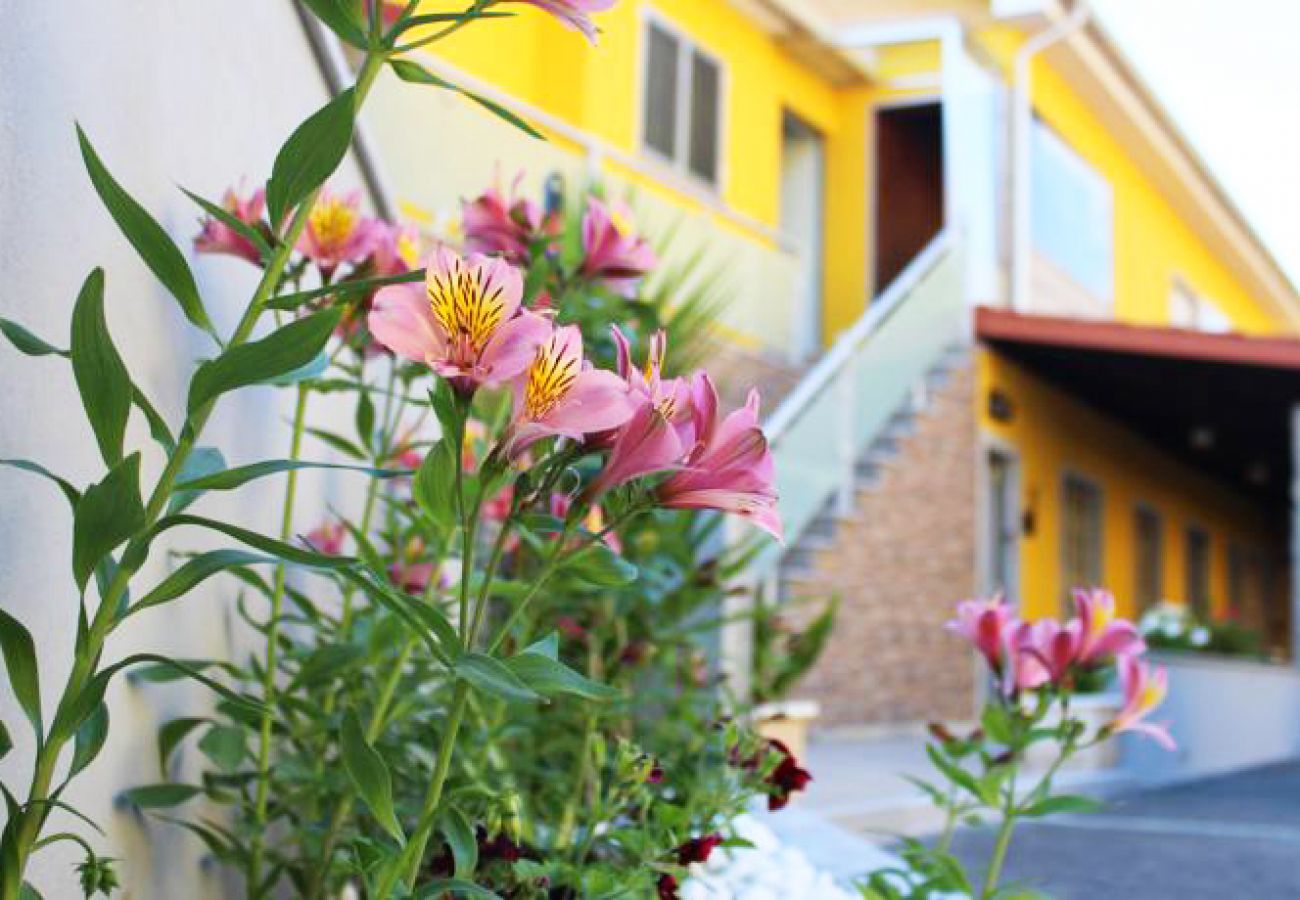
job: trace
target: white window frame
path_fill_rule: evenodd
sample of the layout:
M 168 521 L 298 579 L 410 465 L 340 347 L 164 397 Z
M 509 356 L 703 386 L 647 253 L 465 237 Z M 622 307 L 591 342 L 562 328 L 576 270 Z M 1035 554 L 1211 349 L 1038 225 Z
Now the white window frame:
M 725 124 L 728 118 L 729 73 L 721 58 L 701 45 L 662 13 L 649 7 L 643 7 L 639 34 L 641 57 L 638 72 L 636 115 L 637 144 L 643 154 L 653 162 L 664 166 L 711 194 L 720 194 L 727 175 L 726 129 Z M 646 138 L 647 93 L 649 85 L 649 38 L 651 26 L 660 29 L 677 42 L 677 90 L 675 100 L 675 147 L 671 156 L 650 145 Z M 696 53 L 714 66 L 718 73 L 717 117 L 714 125 L 717 156 L 713 181 L 691 170 L 689 161 L 690 145 L 690 118 L 693 81 L 693 61 Z

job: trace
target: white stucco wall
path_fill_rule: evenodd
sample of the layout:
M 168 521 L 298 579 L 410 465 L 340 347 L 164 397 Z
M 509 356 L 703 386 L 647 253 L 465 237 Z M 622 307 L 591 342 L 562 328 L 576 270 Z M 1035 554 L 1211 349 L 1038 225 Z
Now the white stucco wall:
M 233 180 L 262 181 L 281 141 L 300 120 L 324 101 L 327 92 L 290 0 L 175 1 L 171 0 L 0 0 L 0 296 L 0 315 L 19 320 L 50 341 L 67 346 L 69 314 L 80 282 L 95 264 L 106 267 L 109 326 L 134 378 L 173 424 L 179 424 L 190 360 L 211 351 L 118 233 L 83 173 L 74 136 L 73 119 L 80 120 L 112 172 L 188 251 L 197 211 L 175 186 L 179 184 L 214 198 Z M 201 713 L 210 700 L 205 691 L 181 686 L 135 688 L 120 678 L 109 693 L 113 726 L 105 752 L 65 798 L 101 823 L 109 838 L 93 840 L 106 854 L 121 857 L 126 896 L 185 898 L 226 895 L 228 891 L 198 888 L 200 846 L 178 829 L 113 811 L 112 798 L 122 787 L 159 780 L 153 730 L 160 715 Z M 68 571 L 71 548 L 70 516 L 62 497 L 36 477 L 0 469 L 0 605 L 30 625 L 38 646 L 45 708 L 49 718 L 70 662 L 77 599 Z M 66 362 L 21 357 L 5 343 L 0 352 L 0 456 L 34 458 L 81 485 L 101 477 L 101 465 Z M 138 617 L 106 650 L 109 662 L 137 649 L 161 650 L 183 657 L 225 654 L 234 633 L 230 583 Z M 285 455 L 290 397 L 262 390 L 222 403 L 203 442 L 220 446 L 231 463 Z M 210 313 L 223 330 L 229 331 L 254 283 L 254 269 L 238 260 L 190 256 Z M 282 486 L 278 480 L 259 483 L 239 497 L 206 498 L 198 509 L 275 532 Z M 0 776 L 23 796 L 30 773 L 30 735 L 6 685 L 0 678 L 0 714 L 19 746 L 0 766 Z M 64 843 L 42 854 L 30 876 L 47 898 L 79 897 L 71 867 L 78 857 Z M 304 532 L 346 478 L 305 480 Z M 133 417 L 128 443 L 147 447 L 144 484 L 150 485 L 162 462 L 142 423 Z M 169 562 L 157 551 L 137 584 L 152 585 Z M 180 531 L 170 545 L 192 550 L 202 535 Z M 344 171 L 341 184 L 359 184 L 356 171 Z

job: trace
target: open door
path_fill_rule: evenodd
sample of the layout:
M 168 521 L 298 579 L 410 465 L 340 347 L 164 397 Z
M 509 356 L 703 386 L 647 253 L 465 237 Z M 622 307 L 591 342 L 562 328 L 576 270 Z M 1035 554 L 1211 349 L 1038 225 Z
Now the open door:
M 784 242 L 798 254 L 799 264 L 798 297 L 796 319 L 792 324 L 792 352 L 796 359 L 805 360 L 816 354 L 821 344 L 823 276 L 825 151 L 823 136 L 787 111 L 783 116 L 780 229 Z
M 905 106 L 880 108 L 876 114 L 876 163 L 875 186 L 876 210 L 874 234 L 875 294 L 882 292 L 942 228 L 944 215 L 943 134 L 941 106 L 937 101 Z

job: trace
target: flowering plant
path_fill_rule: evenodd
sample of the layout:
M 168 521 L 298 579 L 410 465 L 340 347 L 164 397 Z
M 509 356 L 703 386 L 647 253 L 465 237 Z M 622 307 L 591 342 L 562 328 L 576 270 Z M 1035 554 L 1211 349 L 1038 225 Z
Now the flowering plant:
M 1261 657 L 1265 655 L 1263 635 L 1233 618 L 1216 621 L 1201 621 L 1185 606 L 1164 602 L 1146 611 L 1138 621 L 1138 626 L 1148 646 L 1153 649 L 1201 652 L 1229 655 Z
M 926 752 L 940 777 L 938 782 L 915 782 L 945 814 L 944 830 L 933 847 L 909 840 L 902 854 L 912 870 L 877 872 L 860 887 L 864 899 L 888 900 L 959 895 L 984 898 L 1010 896 L 999 880 L 1017 822 L 1056 813 L 1082 812 L 1096 808 L 1092 798 L 1055 792 L 1054 780 L 1063 765 L 1079 752 L 1126 732 L 1142 733 L 1170 750 L 1175 746 L 1165 726 L 1148 720 L 1164 699 L 1167 689 L 1167 673 L 1144 660 L 1146 645 L 1134 624 L 1116 616 L 1114 596 L 1103 590 L 1075 590 L 1075 616 L 1064 622 L 1049 617 L 1033 622 L 1018 621 L 1002 597 L 962 601 L 948 627 L 969 642 L 983 660 L 992 681 L 975 731 L 961 735 L 938 723 L 931 726 Z M 1093 729 L 1070 709 L 1077 683 L 1106 670 L 1117 670 L 1123 693 L 1122 708 L 1112 720 Z M 988 816 L 998 824 L 994 849 L 980 888 L 950 850 L 957 825 L 981 823 Z M 1029 748 L 1044 744 L 1053 751 L 1045 772 L 1027 772 L 1024 764 Z
M 191 194 L 206 216 L 194 246 L 258 265 L 262 277 L 233 333 L 221 334 L 209 318 L 183 253 L 110 175 L 83 134 L 82 149 L 92 181 L 114 219 L 193 324 L 213 339 L 212 358 L 195 367 L 183 420 L 173 427 L 132 381 L 105 325 L 103 273 L 91 273 L 74 308 L 71 347 L 65 351 L 4 320 L 3 333 L 24 354 L 68 357 L 108 473 L 83 490 L 28 460 L 6 464 L 50 478 L 74 508 L 73 577 L 84 601 L 75 657 L 52 722 L 41 711 L 35 645 L 23 624 L 0 612 L 0 645 L 16 696 L 32 724 L 34 767 L 27 790 L 5 788 L 8 815 L 0 841 L 0 899 L 18 900 L 31 855 L 53 841 L 76 841 L 88 854 L 81 870 L 87 895 L 116 886 L 111 863 L 73 832 L 46 833 L 49 814 L 108 739 L 107 682 L 125 668 L 138 680 L 197 679 L 221 697 L 214 716 L 176 718 L 158 732 L 163 781 L 126 792 L 136 807 L 164 810 L 201 796 L 231 808 L 227 824 L 201 815 L 179 821 L 244 878 L 247 895 L 332 896 L 349 884 L 372 896 L 595 896 L 633 889 L 672 896 L 678 874 L 717 843 L 712 835 L 757 791 L 782 800 L 807 779 L 791 758 L 722 720 L 713 677 L 686 623 L 720 598 L 744 557 L 708 547 L 719 524 L 700 510 L 739 515 L 779 538 L 770 454 L 758 421 L 759 397 L 725 413 L 707 373 L 677 374 L 667 356 L 673 322 L 654 322 L 662 304 L 632 302 L 656 257 L 619 203 L 590 198 L 577 226 L 528 204 L 487 196 L 466 206 L 467 246 L 421 247 L 413 230 L 366 216 L 359 196 L 324 186 L 347 152 L 357 112 L 382 67 L 409 82 L 455 89 L 402 54 L 525 2 L 594 37 L 590 16 L 613 0 L 475 0 L 461 13 L 417 14 L 417 3 L 304 1 L 342 40 L 365 52 L 355 83 L 298 127 L 280 151 L 266 186 L 216 204 Z M 138 612 L 175 602 L 216 574 L 233 575 L 245 588 L 237 609 L 262 642 L 248 661 L 182 661 L 147 652 L 104 664 L 104 641 Z M 213 408 L 226 393 L 271 384 L 295 395 L 288 456 L 234 467 L 201 439 Z M 235 490 L 273 476 L 285 479 L 281 532 L 275 538 L 189 511 L 211 492 Z M 295 515 L 301 471 L 335 469 L 368 479 L 361 515 L 302 524 Z M 159 535 L 183 526 L 209 530 L 240 544 L 191 555 L 156 586 L 134 584 Z M 140 491 L 142 453 L 125 448 L 125 424 L 134 409 L 146 419 L 164 462 L 151 490 Z M 307 425 L 308 404 L 323 396 L 352 397 L 356 435 L 344 436 Z M 200 785 L 168 780 L 176 750 L 191 733 L 210 765 Z M 306 459 L 306 436 L 322 440 L 347 462 Z M 593 327 L 621 318 L 624 330 Z

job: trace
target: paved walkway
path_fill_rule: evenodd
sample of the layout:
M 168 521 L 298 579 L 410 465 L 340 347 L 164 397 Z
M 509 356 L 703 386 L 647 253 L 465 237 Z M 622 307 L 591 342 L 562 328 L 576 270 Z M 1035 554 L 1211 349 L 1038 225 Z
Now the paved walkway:
M 1103 811 L 1092 815 L 1061 817 L 1026 826 L 1018 835 L 1007 862 L 1007 877 L 1059 900 L 1269 900 L 1300 897 L 1300 763 L 1288 763 L 1158 790 L 1137 792 L 1110 799 Z M 983 829 L 960 834 L 954 849 L 969 864 L 976 865 L 988 858 L 993 834 Z

